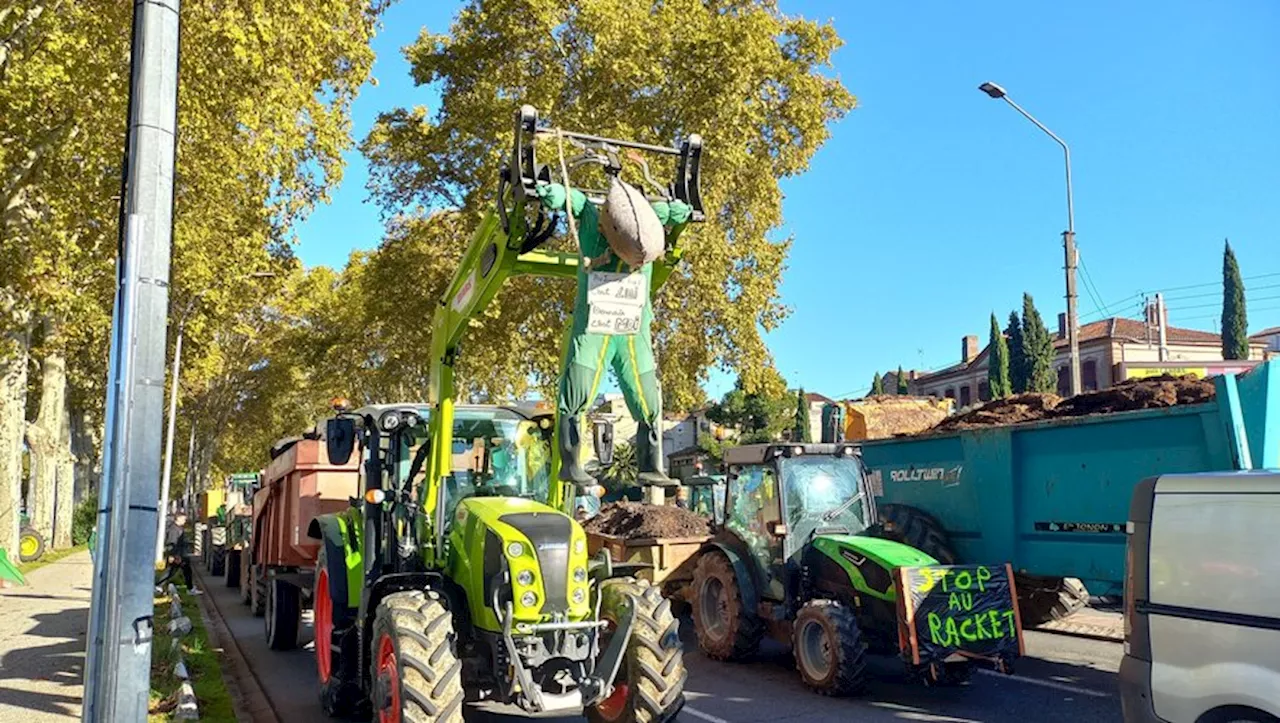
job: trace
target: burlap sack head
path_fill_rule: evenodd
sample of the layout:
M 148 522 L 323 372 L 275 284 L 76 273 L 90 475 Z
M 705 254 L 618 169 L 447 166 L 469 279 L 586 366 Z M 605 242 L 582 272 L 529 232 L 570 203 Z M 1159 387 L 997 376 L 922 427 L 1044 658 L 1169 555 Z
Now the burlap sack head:
M 600 219 L 600 228 L 613 252 L 627 264 L 636 268 L 660 258 L 664 251 L 665 233 L 661 222 L 642 192 L 615 177 L 611 181 Z

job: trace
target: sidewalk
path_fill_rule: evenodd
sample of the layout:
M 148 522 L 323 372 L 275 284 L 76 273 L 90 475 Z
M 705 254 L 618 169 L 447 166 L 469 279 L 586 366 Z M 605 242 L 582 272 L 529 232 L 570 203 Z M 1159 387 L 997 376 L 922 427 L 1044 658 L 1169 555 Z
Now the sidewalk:
M 92 563 L 87 550 L 50 564 L 27 574 L 27 586 L 0 590 L 0 723 L 44 723 L 48 721 L 80 720 L 83 691 L 83 676 L 92 576 Z

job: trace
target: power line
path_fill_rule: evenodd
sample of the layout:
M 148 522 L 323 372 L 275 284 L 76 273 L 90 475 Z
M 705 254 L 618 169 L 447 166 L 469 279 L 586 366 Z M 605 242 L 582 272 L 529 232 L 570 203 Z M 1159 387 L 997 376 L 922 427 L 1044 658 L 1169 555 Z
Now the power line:
M 1105 315 L 1109 315 L 1107 304 L 1101 302 L 1101 295 L 1098 291 L 1096 285 L 1093 281 L 1084 260 L 1077 246 L 1077 258 L 1083 273 L 1082 278 L 1087 293 L 1088 293 L 1095 308 L 1095 312 Z

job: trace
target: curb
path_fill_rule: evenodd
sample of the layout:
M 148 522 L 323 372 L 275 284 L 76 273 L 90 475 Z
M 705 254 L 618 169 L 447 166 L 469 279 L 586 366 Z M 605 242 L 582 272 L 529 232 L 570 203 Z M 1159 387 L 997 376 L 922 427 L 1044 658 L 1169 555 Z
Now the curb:
M 191 567 L 205 594 L 196 597 L 211 636 L 222 650 L 230 666 L 222 672 L 234 700 L 238 718 L 249 723 L 281 723 L 281 719 L 271 703 L 234 637 L 230 632 L 209 586 L 208 580 L 196 564 Z

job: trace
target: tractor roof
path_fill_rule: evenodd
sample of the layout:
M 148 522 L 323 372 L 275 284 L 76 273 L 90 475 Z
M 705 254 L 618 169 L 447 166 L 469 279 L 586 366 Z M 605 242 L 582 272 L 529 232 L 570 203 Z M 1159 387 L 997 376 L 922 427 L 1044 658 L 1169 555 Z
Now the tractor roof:
M 772 443 L 745 445 L 726 449 L 724 460 L 726 464 L 735 465 L 762 464 L 779 456 L 822 455 L 835 455 L 844 453 L 844 450 L 850 450 L 850 454 L 856 453 L 857 448 L 854 444 L 800 443 L 779 442 Z
M 493 405 L 465 404 L 454 405 L 455 413 L 471 411 L 491 411 L 497 409 L 509 411 L 527 419 L 536 419 L 537 417 L 550 415 L 554 413 L 553 409 L 545 408 L 533 403 L 513 403 L 515 404 Z M 368 405 L 353 411 L 358 416 L 377 418 L 389 411 L 413 412 L 424 419 L 429 418 L 431 406 L 425 402 L 403 402 Z

